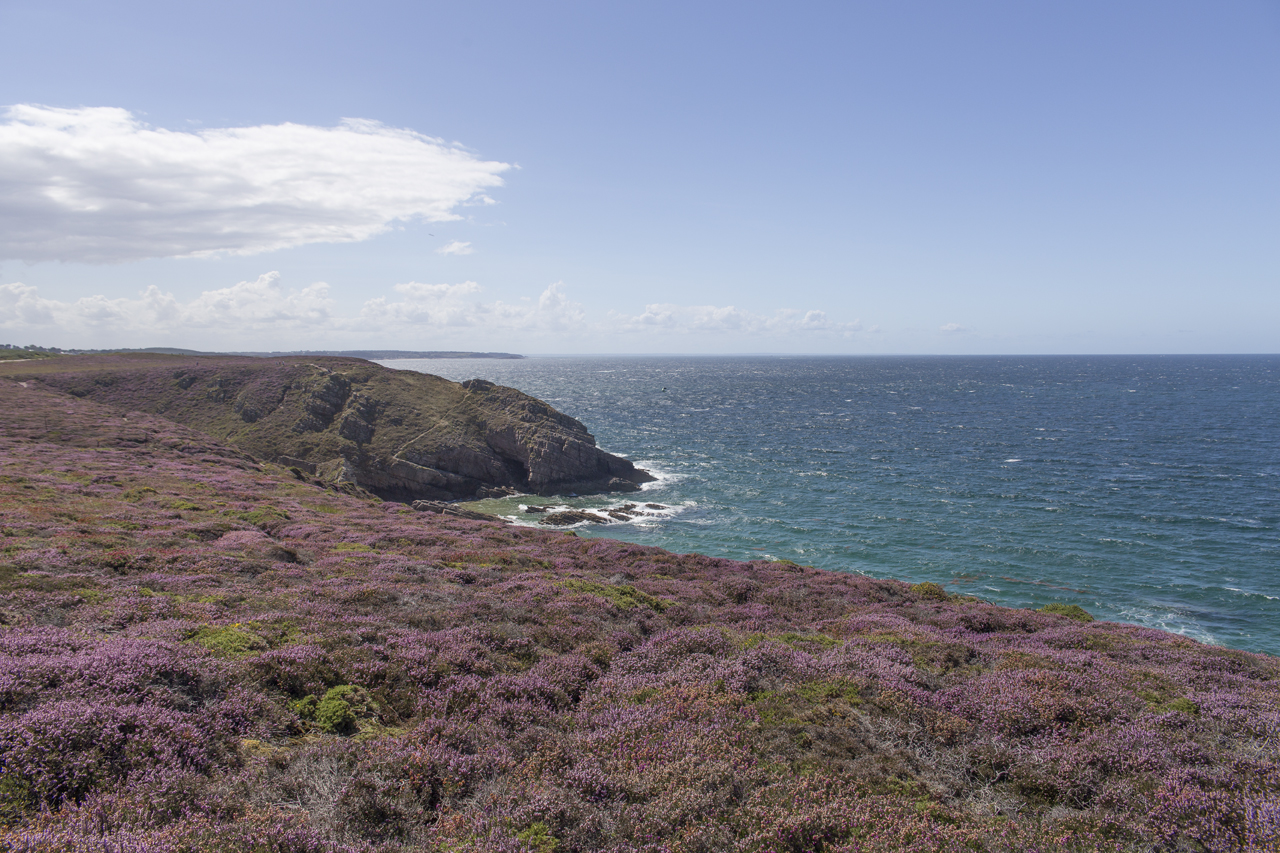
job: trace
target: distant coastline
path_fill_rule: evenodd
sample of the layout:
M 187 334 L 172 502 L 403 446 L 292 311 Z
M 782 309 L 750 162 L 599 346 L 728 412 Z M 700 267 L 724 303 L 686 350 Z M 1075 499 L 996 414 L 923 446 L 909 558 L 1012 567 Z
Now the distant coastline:
M 419 359 L 524 359 L 525 355 L 502 352 L 434 351 L 376 350 L 342 350 L 252 351 L 217 352 L 165 347 L 97 349 L 69 349 L 34 347 L 22 348 L 9 346 L 2 349 L 9 358 L 22 357 L 44 357 L 62 354 L 153 353 L 161 354 L 201 356 L 296 357 L 300 356 L 313 357 L 324 356 L 358 358 L 369 360 Z

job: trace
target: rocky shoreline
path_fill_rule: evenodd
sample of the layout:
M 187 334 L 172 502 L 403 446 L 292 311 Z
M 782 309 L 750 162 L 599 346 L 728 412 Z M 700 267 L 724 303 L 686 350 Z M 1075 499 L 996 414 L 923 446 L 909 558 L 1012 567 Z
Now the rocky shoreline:
M 552 511 L 552 507 L 528 506 L 522 511 L 527 514 L 546 514 L 537 522 L 541 525 L 563 527 L 581 523 L 606 524 L 613 522 L 624 522 L 645 517 L 652 517 L 656 514 L 645 510 L 668 510 L 667 506 L 655 503 L 649 503 L 642 506 L 634 503 L 628 503 L 618 506 L 599 509 L 571 509 Z

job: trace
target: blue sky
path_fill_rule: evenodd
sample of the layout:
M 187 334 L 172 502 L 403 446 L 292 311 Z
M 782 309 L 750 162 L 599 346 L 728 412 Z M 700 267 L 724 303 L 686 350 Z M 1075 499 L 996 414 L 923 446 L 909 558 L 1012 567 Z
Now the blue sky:
M 1280 3 L 1175 2 L 561 3 L 85 3 L 3 0 L 0 29 L 10 34 L 0 66 L 0 341 L 63 346 L 184 346 L 207 349 L 382 348 L 582 352 L 1039 353 L 1280 352 Z

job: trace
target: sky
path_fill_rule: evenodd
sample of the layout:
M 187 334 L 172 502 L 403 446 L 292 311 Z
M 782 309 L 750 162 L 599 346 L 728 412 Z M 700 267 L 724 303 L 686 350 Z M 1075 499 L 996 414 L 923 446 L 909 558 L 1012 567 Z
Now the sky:
M 0 343 L 83 348 L 174 346 L 206 350 L 386 349 L 582 353 L 1280 353 L 1280 3 L 1275 0 L 1039 0 L 824 2 L 327 2 L 84 2 L 0 0 L 0 234 Z

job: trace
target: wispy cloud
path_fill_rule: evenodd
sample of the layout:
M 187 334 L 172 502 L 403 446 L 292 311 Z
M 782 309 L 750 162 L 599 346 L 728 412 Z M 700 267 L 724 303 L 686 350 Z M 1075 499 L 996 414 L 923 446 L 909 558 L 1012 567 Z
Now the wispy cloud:
M 743 333 L 755 335 L 784 335 L 808 332 L 819 332 L 849 336 L 863 329 L 861 321 L 845 322 L 832 321 L 822 310 L 808 310 L 780 309 L 771 314 L 759 314 L 731 306 L 697 305 L 688 306 L 664 303 L 647 305 L 643 313 L 632 316 L 617 314 L 610 315 L 619 331 L 636 332 L 655 330 L 676 334 Z
M 436 252 L 443 255 L 466 255 L 473 254 L 474 250 L 469 242 L 453 241 L 448 244 L 437 249 Z
M 953 333 L 965 331 L 964 327 L 957 323 L 949 323 L 940 327 L 940 331 L 947 333 Z
M 458 220 L 457 206 L 493 203 L 484 189 L 501 185 L 508 164 L 481 160 L 468 151 L 421 134 L 362 119 L 346 119 L 337 128 L 287 124 L 182 132 L 148 127 L 126 110 L 112 107 L 64 109 L 22 104 L 8 108 L 0 130 L 0 259 L 118 262 L 147 258 L 256 253 L 311 243 L 361 241 L 386 230 L 397 220 Z

